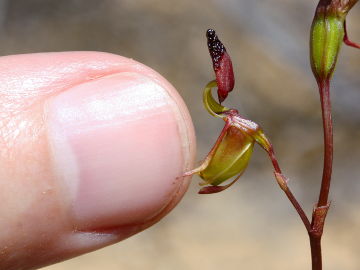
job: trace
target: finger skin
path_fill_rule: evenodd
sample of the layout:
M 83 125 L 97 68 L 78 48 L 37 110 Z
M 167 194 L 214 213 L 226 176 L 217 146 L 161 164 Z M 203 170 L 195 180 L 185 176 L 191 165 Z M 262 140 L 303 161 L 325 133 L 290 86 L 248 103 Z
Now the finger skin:
M 64 53 L 48 53 L 8 56 L 0 58 L 0 181 L 0 196 L 1 200 L 0 211 L 0 269 L 30 269 L 46 265 L 76 256 L 122 240 L 154 224 L 170 211 L 180 200 L 188 186 L 188 179 L 176 179 L 176 175 L 192 167 L 195 153 L 195 138 L 192 123 L 185 105 L 173 87 L 155 71 L 130 59 L 106 53 L 92 52 L 68 52 Z M 170 101 L 171 113 L 169 120 L 179 133 L 175 138 L 169 139 L 169 143 L 179 145 L 179 153 L 177 159 L 179 164 L 173 172 L 167 172 L 166 167 L 156 174 L 149 175 L 149 179 L 139 179 L 135 181 L 144 181 L 144 185 L 156 183 L 148 188 L 163 190 L 165 195 L 160 198 L 152 198 L 154 207 L 135 219 L 130 218 L 137 214 L 131 208 L 125 213 L 118 211 L 111 212 L 105 217 L 90 219 L 86 226 L 74 217 L 72 201 L 56 171 L 54 160 L 54 154 L 51 149 L 51 135 L 48 130 L 49 122 L 46 109 L 51 100 L 70 91 L 83 91 L 78 88 L 112 76 L 120 76 L 125 73 L 138 74 L 147 78 L 167 92 Z M 119 181 L 119 185 L 134 173 L 134 169 L 125 171 Z M 168 130 L 165 126 L 156 128 L 162 129 L 160 133 L 166 141 Z M 170 176 L 161 183 L 155 179 L 165 174 Z M 146 208 L 149 202 L 135 206 Z M 137 203 L 136 198 L 139 194 L 133 194 L 134 199 L 132 203 Z M 153 162 L 150 155 L 147 162 Z M 101 218 L 105 219 L 97 224 Z M 163 147 L 157 151 L 163 151 Z

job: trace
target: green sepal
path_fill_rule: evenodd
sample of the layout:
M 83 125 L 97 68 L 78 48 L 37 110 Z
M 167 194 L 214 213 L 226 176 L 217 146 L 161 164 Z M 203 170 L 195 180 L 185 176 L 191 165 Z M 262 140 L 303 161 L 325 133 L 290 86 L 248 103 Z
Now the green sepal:
M 259 128 L 255 134 L 251 136 L 255 139 L 255 140 L 265 151 L 269 152 L 272 147 L 271 143 L 270 142 L 265 135 L 262 129 Z
M 203 94 L 203 102 L 205 107 L 210 114 L 216 117 L 218 117 L 224 119 L 224 115 L 222 113 L 229 111 L 229 108 L 223 106 L 216 101 L 213 97 L 211 92 L 212 88 L 217 87 L 217 83 L 216 80 L 213 80 L 208 83 L 205 87 Z
M 223 129 L 221 138 L 217 143 L 214 148 L 209 154 L 211 158 L 207 166 L 199 174 L 206 184 L 214 185 L 218 185 L 238 174 L 240 174 L 246 169 L 253 151 L 254 139 L 250 136 L 244 133 L 234 125 L 228 125 Z

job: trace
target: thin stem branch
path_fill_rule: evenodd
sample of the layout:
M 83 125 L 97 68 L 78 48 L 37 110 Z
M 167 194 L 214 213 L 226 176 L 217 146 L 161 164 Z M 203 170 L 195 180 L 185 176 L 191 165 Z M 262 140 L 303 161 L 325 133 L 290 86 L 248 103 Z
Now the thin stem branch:
M 292 204 L 299 215 L 304 225 L 309 233 L 311 229 L 311 225 L 309 220 L 306 214 L 297 200 L 290 189 L 287 183 L 288 181 L 286 177 L 282 174 L 280 167 L 276 158 L 272 146 L 269 151 L 269 155 L 273 165 L 275 172 L 275 177 L 280 187 L 284 192 Z
M 321 185 L 318 202 L 314 209 L 311 224 L 305 213 L 301 206 L 291 191 L 287 183 L 289 181 L 282 173 L 272 147 L 268 151 L 271 160 L 275 171 L 275 176 L 281 189 L 283 190 L 299 215 L 307 230 L 310 240 L 312 264 L 312 270 L 322 270 L 322 265 L 321 242 L 325 220 L 329 206 L 328 199 L 331 181 L 333 154 L 333 129 L 331 113 L 331 105 L 329 87 L 329 80 L 325 80 L 324 82 L 319 83 L 319 88 L 322 112 L 324 139 L 324 163 L 322 180 Z
M 347 31 L 346 20 L 344 22 L 344 36 L 343 40 L 345 44 L 351 47 L 357 48 L 360 49 L 360 44 L 354 42 L 350 40 L 349 39 Z

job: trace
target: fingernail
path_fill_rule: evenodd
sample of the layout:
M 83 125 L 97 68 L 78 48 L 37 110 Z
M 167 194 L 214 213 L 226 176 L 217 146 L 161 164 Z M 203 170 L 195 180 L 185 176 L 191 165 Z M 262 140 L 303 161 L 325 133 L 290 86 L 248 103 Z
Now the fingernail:
M 49 141 L 56 176 L 68 199 L 70 212 L 78 229 L 87 230 L 112 228 L 132 224 L 141 224 L 157 215 L 173 198 L 181 183 L 176 178 L 183 173 L 186 161 L 188 137 L 181 129 L 185 126 L 182 113 L 176 106 L 172 96 L 157 82 L 144 75 L 129 72 L 105 77 L 74 86 L 48 101 L 46 105 L 46 117 Z

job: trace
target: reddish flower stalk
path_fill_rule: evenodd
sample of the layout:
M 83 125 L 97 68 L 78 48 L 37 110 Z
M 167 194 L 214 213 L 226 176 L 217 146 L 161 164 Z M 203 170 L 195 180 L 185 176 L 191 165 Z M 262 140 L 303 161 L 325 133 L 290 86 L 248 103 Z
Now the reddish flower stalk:
M 308 231 L 310 242 L 312 261 L 312 270 L 322 270 L 322 264 L 321 241 L 326 216 L 330 205 L 328 201 L 331 181 L 333 158 L 333 126 L 331 114 L 331 104 L 329 88 L 329 80 L 325 80 L 324 83 L 319 84 L 320 99 L 321 103 L 323 127 L 324 139 L 324 151 L 323 172 L 318 202 L 314 209 L 312 217 L 311 229 Z
M 328 206 L 328 197 L 330 188 L 331 176 L 332 172 L 333 154 L 333 125 L 332 120 L 331 111 L 330 86 L 330 81 L 326 80 L 319 85 L 320 97 L 322 112 L 323 125 L 324 135 L 324 162 L 322 180 L 319 197 L 317 205 L 319 207 Z
M 348 45 L 356 48 L 360 48 L 359 44 L 349 41 L 346 29 L 346 17 L 351 8 L 356 4 L 358 0 L 320 0 L 316 10 L 311 30 L 310 43 L 310 57 L 312 70 L 318 84 L 321 104 L 324 139 L 324 160 L 322 180 L 317 204 L 314 209 L 312 217 L 311 228 L 308 232 L 310 240 L 312 263 L 312 270 L 322 270 L 321 240 L 325 221 L 329 206 L 328 200 L 330 188 L 332 171 L 333 155 L 333 126 L 331 114 L 330 81 L 334 72 L 339 52 L 343 42 Z

